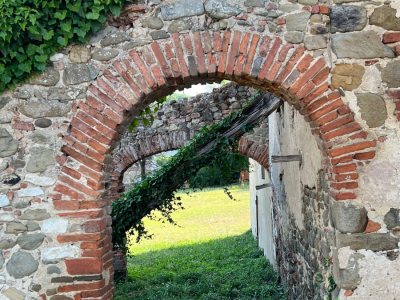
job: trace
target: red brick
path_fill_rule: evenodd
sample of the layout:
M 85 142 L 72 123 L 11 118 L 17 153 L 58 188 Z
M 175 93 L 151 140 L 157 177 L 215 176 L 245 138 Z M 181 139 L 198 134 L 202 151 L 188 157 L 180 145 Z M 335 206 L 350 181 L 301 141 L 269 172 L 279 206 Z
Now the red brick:
M 313 120 L 315 120 L 327 114 L 337 108 L 343 105 L 343 103 L 341 99 L 337 99 L 339 100 L 336 100 L 323 107 L 317 111 L 311 114 L 310 117 Z
M 104 218 L 100 220 L 91 220 L 84 223 L 84 229 L 86 233 L 95 233 L 103 231 L 106 227 L 105 219 Z
M 96 151 L 101 154 L 105 154 L 109 153 L 109 149 L 105 147 L 96 141 L 89 139 L 87 143 L 88 143 L 88 145 Z
M 114 96 L 116 93 L 113 88 L 100 77 L 96 81 L 97 85 L 108 95 L 110 96 Z
M 272 67 L 270 71 L 266 77 L 267 80 L 272 82 L 277 74 L 282 64 L 280 61 L 276 61 Z
M 109 200 L 96 200 L 92 201 L 82 201 L 80 204 L 80 208 L 83 209 L 89 209 L 102 208 L 111 205 L 111 201 Z
M 71 126 L 72 126 L 82 132 L 96 140 L 100 142 L 101 143 L 109 145 L 111 143 L 111 139 L 101 134 L 83 122 L 79 119 L 75 117 L 71 122 Z
M 346 115 L 346 116 L 336 120 L 327 124 L 326 124 L 320 128 L 322 133 L 325 133 L 331 131 L 340 127 L 346 124 L 350 123 L 354 121 L 354 115 L 352 114 L 348 115 Z
M 287 44 L 283 46 L 280 52 L 278 57 L 278 61 L 283 62 L 286 60 L 286 57 L 289 50 L 294 47 L 292 44 L 288 43 Z
M 400 44 L 396 45 L 393 49 L 397 58 L 398 57 L 400 56 Z
M 386 44 L 388 43 L 392 43 L 399 42 L 400 40 L 400 32 L 393 32 L 391 33 L 387 33 L 383 34 L 383 37 L 382 42 Z
M 172 35 L 176 54 L 179 62 L 181 73 L 183 78 L 187 78 L 189 77 L 189 73 L 187 67 L 184 57 L 183 51 L 181 45 L 179 35 L 178 33 L 173 33 Z M 165 82 L 163 76 L 161 79 L 160 72 L 153 70 L 154 66 L 152 69 L 157 81 L 159 85 L 160 86 L 165 85 Z M 164 82 L 162 85 L 160 82 Z
M 353 155 L 348 155 L 343 157 L 337 158 L 335 158 L 331 160 L 331 164 L 334 165 L 340 164 L 343 163 L 347 163 L 353 161 Z
M 75 181 L 69 177 L 62 175 L 61 175 L 57 178 L 62 182 L 63 182 L 67 184 L 73 188 L 84 193 L 84 194 L 88 195 L 92 197 L 97 197 L 101 194 L 100 193 L 89 188 L 80 183 Z
M 123 118 L 110 109 L 106 108 L 104 111 L 104 115 L 108 118 L 112 120 L 118 124 L 120 124 L 123 122 Z M 92 135 L 91 137 L 97 140 L 102 143 L 109 145 L 111 144 L 111 139 L 107 140 L 109 141 L 104 140 L 103 136 L 100 138 L 102 139 L 101 141 L 97 135 L 95 136 Z
M 368 133 L 366 131 L 362 131 L 360 132 L 350 136 L 349 138 L 352 140 L 357 139 L 366 139 L 368 135 Z
M 222 48 L 221 45 L 221 36 L 219 32 L 214 32 L 213 35 L 213 43 L 214 51 L 216 52 L 220 52 Z
M 203 48 L 201 40 L 200 34 L 197 30 L 196 32 L 193 32 L 193 37 L 194 45 L 196 53 L 198 66 L 198 70 L 200 74 L 201 78 L 202 76 L 204 77 L 207 72 L 207 68 L 205 64 Z
M 344 182 L 340 183 L 331 183 L 331 188 L 338 190 L 345 189 L 350 190 L 348 189 L 353 189 L 358 188 L 358 182 Z
M 372 141 L 361 142 L 359 143 L 350 145 L 339 148 L 329 150 L 329 154 L 331 157 L 335 157 L 340 156 L 345 154 L 362 150 L 375 147 L 376 145 L 376 140 L 374 140 Z
M 70 147 L 68 146 L 63 146 L 61 150 L 63 152 L 95 171 L 99 172 L 102 171 L 102 165 L 99 163 L 79 153 Z
M 204 32 L 202 33 L 203 43 L 203 47 L 204 53 L 208 53 L 212 52 L 212 48 L 211 37 L 209 32 Z
M 219 60 L 217 72 L 220 78 L 221 77 L 222 77 L 225 72 L 225 67 L 226 63 L 227 53 L 225 52 L 220 52 L 219 56 Z
M 312 91 L 315 86 L 313 82 L 312 81 L 308 81 L 296 94 L 296 97 L 299 99 L 303 99 L 306 95 Z
M 151 89 L 157 88 L 156 87 L 157 85 L 151 74 L 151 73 L 147 67 L 140 58 L 136 51 L 135 50 L 131 50 L 129 53 L 129 54 L 133 61 L 136 65 L 138 67 L 139 71 L 144 77 L 147 83 Z
M 276 79 L 275 81 L 277 84 L 281 84 L 287 77 L 291 72 L 293 68 L 293 67 L 302 56 L 305 50 L 306 49 L 302 46 L 298 46 L 294 52 L 284 68 L 280 73 Z
M 88 91 L 92 93 L 96 98 L 97 99 L 106 104 L 118 113 L 124 112 L 122 111 L 125 110 L 112 99 L 103 93 L 96 87 L 94 85 L 90 85 L 90 86 L 88 89 Z
M 365 230 L 365 233 L 369 233 L 376 232 L 380 229 L 381 229 L 381 225 L 378 223 L 371 220 L 368 220 L 367 226 Z M 354 293 L 352 291 L 350 295 L 346 292 L 350 292 L 351 291 L 346 291 L 345 294 L 346 296 L 350 296 Z
M 225 31 L 223 34 L 221 50 L 223 52 L 228 52 L 229 45 L 230 41 L 231 33 L 230 31 Z
M 54 200 L 61 200 L 62 196 L 62 194 L 47 194 L 47 198 L 50 198 Z M 11 198 L 10 200 L 12 200 Z
M 87 186 L 96 191 L 103 190 L 105 187 L 105 183 L 100 183 L 96 181 L 90 180 L 92 179 L 87 179 Z
M 319 126 L 321 126 L 329 122 L 330 122 L 338 117 L 338 115 L 336 111 L 334 111 L 330 113 L 316 120 L 315 119 L 315 123 Z
M 300 88 L 304 86 L 304 84 L 314 77 L 325 65 L 326 64 L 323 58 L 321 58 L 311 66 L 297 81 L 290 89 L 293 93 L 296 93 Z
M 26 131 L 31 131 L 35 130 L 35 128 L 33 124 L 29 122 L 24 122 L 20 121 L 15 123 L 12 125 L 13 130 L 14 129 Z
M 370 152 L 356 153 L 354 156 L 355 159 L 360 160 L 366 160 L 373 159 L 375 156 L 376 152 L 374 151 L 368 151 Z
M 323 139 L 327 141 L 328 141 L 339 136 L 347 135 L 348 134 L 357 131 L 361 129 L 360 125 L 357 123 L 353 123 L 349 125 L 348 125 L 336 130 L 330 132 L 323 135 Z
M 327 80 L 330 73 L 330 71 L 329 67 L 325 67 L 327 68 L 322 69 L 312 80 L 316 86 L 320 85 L 321 84 Z
M 104 295 L 111 289 L 112 289 L 112 285 L 108 284 L 110 285 L 107 285 L 103 288 L 98 290 L 90 291 L 84 291 L 80 294 L 82 294 L 82 298 L 91 298 L 100 297 Z M 93 300 L 95 300 L 94 298 Z M 102 298 L 101 300 L 103 300 Z
M 58 293 L 67 293 L 72 291 L 76 291 L 93 290 L 101 288 L 105 286 L 105 279 L 103 279 L 100 281 L 93 282 L 89 283 L 75 284 L 65 286 L 61 286 L 57 288 Z
M 94 109 L 82 102 L 79 103 L 79 108 L 98 121 L 98 122 L 103 124 L 107 126 L 112 129 L 116 130 L 118 126 L 119 125 L 110 119 L 104 116 L 100 113 Z
M 386 91 L 386 94 L 390 97 L 394 99 L 400 99 L 400 90 L 388 90 L 390 91 Z
M 117 89 L 121 86 L 121 82 L 108 70 L 106 70 L 103 74 L 104 77 Z
M 102 260 L 98 258 L 89 259 L 85 258 L 86 259 L 80 258 L 82 259 L 69 259 L 65 260 L 66 270 L 67 268 L 67 273 L 71 275 L 82 275 L 101 274 L 102 270 Z
M 244 64 L 246 59 L 245 55 L 240 55 L 237 59 L 235 68 L 234 75 L 240 77 L 242 73 L 243 67 Z
M 311 11 L 312 14 L 318 14 L 320 11 L 319 6 L 312 6 Z
M 270 51 L 260 72 L 258 76 L 259 79 L 264 79 L 267 74 L 270 67 L 279 49 L 282 42 L 282 40 L 278 37 L 277 37 Z
M 330 101 L 340 98 L 341 95 L 340 94 L 338 91 L 337 91 L 330 93 L 328 96 L 329 101 Z
M 243 74 L 246 78 L 246 76 L 250 75 L 250 73 L 254 57 L 260 37 L 259 35 L 253 35 L 249 50 L 248 49 L 248 54 L 246 64 L 243 71 Z
M 113 64 L 113 65 L 116 70 L 122 77 L 139 99 L 143 97 L 143 93 L 139 88 L 132 78 L 131 75 L 126 72 L 123 68 L 119 61 L 115 61 Z
M 320 10 L 320 13 L 323 14 L 328 14 L 329 12 L 329 6 L 319 6 Z
M 55 188 L 54 187 L 54 191 L 58 192 L 62 194 L 70 197 L 73 199 L 84 199 L 85 197 L 81 194 L 63 185 L 57 184 Z
M 242 54 L 247 54 L 247 50 L 251 34 L 249 33 L 245 33 L 243 37 L 240 45 L 239 52 Z
M 64 173 L 74 178 L 79 180 L 81 178 L 81 174 L 78 172 L 70 168 L 63 166 L 61 170 Z
M 309 105 L 307 107 L 307 111 L 309 114 L 317 110 L 327 103 L 328 103 L 328 99 L 327 97 L 323 97 L 313 102 Z
M 184 44 L 187 54 L 192 55 L 193 53 L 193 51 L 192 42 L 188 33 L 185 33 L 183 36 L 183 40 Z
M 276 24 L 278 25 L 282 25 L 286 23 L 286 22 L 285 18 L 281 17 L 280 17 L 276 19 Z
M 55 200 L 57 201 L 53 201 L 54 208 L 58 210 L 78 210 L 79 208 L 79 201 L 77 200 Z
M 229 56 L 226 68 L 225 74 L 230 75 L 232 75 L 235 66 L 236 58 L 237 55 L 239 50 L 241 39 L 241 32 L 237 31 L 235 31 L 233 35 L 232 43 L 230 49 Z
M 259 54 L 261 57 L 265 57 L 269 51 L 269 49 L 271 42 L 271 38 L 267 36 L 264 36 L 263 40 L 259 48 Z
M 314 59 L 310 54 L 307 54 L 298 64 L 296 67 L 301 73 L 303 73 L 308 70 L 309 67 L 311 63 Z
M 338 182 L 352 180 L 357 180 L 358 178 L 358 174 L 356 173 L 352 173 L 348 174 L 343 174 L 335 175 L 335 181 Z
M 106 231 L 104 231 L 100 233 L 88 234 L 79 234 L 63 235 L 59 235 L 56 240 L 60 243 L 73 243 L 83 241 L 91 241 L 89 242 L 103 240 L 106 235 Z M 63 213 L 66 214 L 73 214 L 71 213 Z M 58 214 L 62 216 L 62 213 Z M 78 212 L 74 213 L 77 214 Z
M 101 249 L 103 247 L 104 241 L 99 241 L 101 242 L 81 242 L 80 247 L 82 249 Z
M 157 42 L 153 42 L 151 45 L 153 52 L 165 77 L 166 79 L 167 77 L 167 82 L 172 84 L 174 82 L 169 81 L 170 78 L 172 78 L 172 75 L 168 64 L 164 57 L 164 56 Z

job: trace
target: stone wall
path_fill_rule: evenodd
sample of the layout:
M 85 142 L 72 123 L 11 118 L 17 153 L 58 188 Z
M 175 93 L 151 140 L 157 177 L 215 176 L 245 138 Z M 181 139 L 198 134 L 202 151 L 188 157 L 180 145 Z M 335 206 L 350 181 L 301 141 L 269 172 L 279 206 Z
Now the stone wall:
M 118 19 L 109 15 L 108 25 L 90 39 L 87 45 L 70 45 L 52 57 L 47 70 L 14 91 L 8 91 L 0 96 L 0 161 L 1 293 L 10 299 L 33 298 L 52 299 L 112 299 L 113 281 L 110 204 L 114 197 L 109 193 L 112 176 L 117 176 L 112 167 L 114 152 L 134 116 L 150 103 L 194 83 L 217 82 L 228 79 L 243 85 L 270 92 L 293 106 L 304 118 L 315 137 L 322 156 L 321 167 L 325 172 L 331 201 L 339 201 L 339 218 L 333 219 L 337 237 L 333 255 L 335 280 L 342 288 L 340 297 L 351 295 L 352 299 L 393 298 L 400 293 L 397 284 L 399 258 L 394 259 L 398 250 L 399 178 L 399 89 L 399 2 L 332 1 L 301 0 L 297 2 L 252 0 L 167 1 L 152 0 L 145 4 L 129 4 Z M 240 151 L 265 166 L 269 166 L 268 145 L 256 142 L 251 137 L 240 140 Z M 346 285 L 349 270 L 357 269 L 361 280 L 357 287 Z M 342 227 L 343 220 L 359 220 L 352 230 Z M 289 178 L 296 186 L 296 191 L 302 190 L 297 178 Z M 296 208 L 303 207 L 299 193 L 291 195 L 299 199 Z M 365 210 L 368 217 L 366 230 L 362 225 Z M 300 229 L 303 223 L 296 217 L 296 226 Z M 358 268 L 354 267 L 355 256 Z

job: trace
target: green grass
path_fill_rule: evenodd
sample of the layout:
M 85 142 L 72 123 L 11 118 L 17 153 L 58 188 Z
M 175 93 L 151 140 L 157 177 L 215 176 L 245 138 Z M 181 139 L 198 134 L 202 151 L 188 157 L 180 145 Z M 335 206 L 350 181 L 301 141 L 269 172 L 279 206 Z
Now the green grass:
M 115 300 L 137 299 L 162 300 L 183 299 L 188 300 L 263 299 L 279 300 L 286 299 L 282 289 L 277 283 L 277 277 L 272 267 L 264 257 L 249 229 L 250 225 L 249 212 L 249 191 L 241 189 L 232 191 L 233 196 L 240 201 L 230 200 L 220 189 L 190 194 L 191 197 L 181 194 L 186 210 L 174 212 L 174 218 L 178 223 L 180 227 L 167 224 L 160 226 L 160 222 L 146 220 L 146 227 L 156 236 L 151 240 L 145 240 L 138 244 L 131 245 L 130 251 L 134 256 L 128 259 L 128 279 L 124 282 L 117 284 Z

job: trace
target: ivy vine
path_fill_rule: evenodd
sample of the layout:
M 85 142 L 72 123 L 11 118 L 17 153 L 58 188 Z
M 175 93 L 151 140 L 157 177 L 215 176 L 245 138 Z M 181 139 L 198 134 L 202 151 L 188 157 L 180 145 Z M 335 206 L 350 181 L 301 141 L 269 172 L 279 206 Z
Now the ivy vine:
M 122 7 L 127 0 L 0 0 L 0 93 L 7 89 L 13 90 L 16 84 L 22 84 L 27 81 L 32 74 L 44 71 L 51 56 L 56 53 L 58 48 L 63 47 L 74 42 L 80 44 L 88 41 L 89 35 L 98 31 L 106 20 L 106 14 L 110 12 L 118 17 Z
M 204 127 L 191 141 L 188 146 L 182 148 L 163 166 L 151 176 L 148 177 L 133 189 L 125 193 L 118 199 L 112 203 L 113 235 L 113 243 L 125 248 L 126 235 L 136 236 L 137 241 L 144 237 L 150 236 L 143 223 L 142 219 L 147 216 L 154 220 L 155 217 L 154 211 L 160 212 L 162 217 L 166 219 L 169 223 L 174 223 L 171 214 L 178 209 L 182 208 L 181 198 L 175 196 L 175 192 L 184 182 L 193 178 L 202 167 L 211 166 L 217 164 L 221 161 L 230 159 L 242 161 L 241 156 L 238 151 L 238 140 L 234 138 L 225 138 L 221 133 L 231 128 L 232 124 L 240 118 L 245 116 L 246 109 L 249 105 L 259 94 L 252 97 L 242 109 L 232 113 L 220 123 Z M 224 170 L 223 174 L 229 174 L 235 169 L 235 163 L 220 166 Z M 255 126 L 251 125 L 241 126 L 241 130 L 249 131 Z M 211 148 L 206 151 L 201 151 L 205 145 L 209 145 L 212 142 Z

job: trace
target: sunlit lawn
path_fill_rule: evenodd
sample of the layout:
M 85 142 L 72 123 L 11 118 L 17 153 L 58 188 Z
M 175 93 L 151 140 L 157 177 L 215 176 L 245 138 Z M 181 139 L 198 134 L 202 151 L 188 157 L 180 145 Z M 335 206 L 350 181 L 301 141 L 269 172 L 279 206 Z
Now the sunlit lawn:
M 259 249 L 250 231 L 249 190 L 233 190 L 232 194 L 237 201 L 230 200 L 222 189 L 210 191 L 194 193 L 189 196 L 181 194 L 185 210 L 175 212 L 173 217 L 180 227 L 154 221 L 146 220 L 145 224 L 150 233 L 154 233 L 154 239 L 143 241 L 139 244 L 132 244 L 130 248 L 131 252 L 134 256 L 128 259 L 128 278 L 125 282 L 117 283 L 115 299 L 122 300 L 132 299 L 167 300 L 178 299 L 193 300 L 197 299 L 208 300 L 226 300 L 230 299 L 251 300 L 281 300 L 286 299 L 282 289 L 277 283 L 277 277 L 270 264 L 263 256 L 263 252 Z

